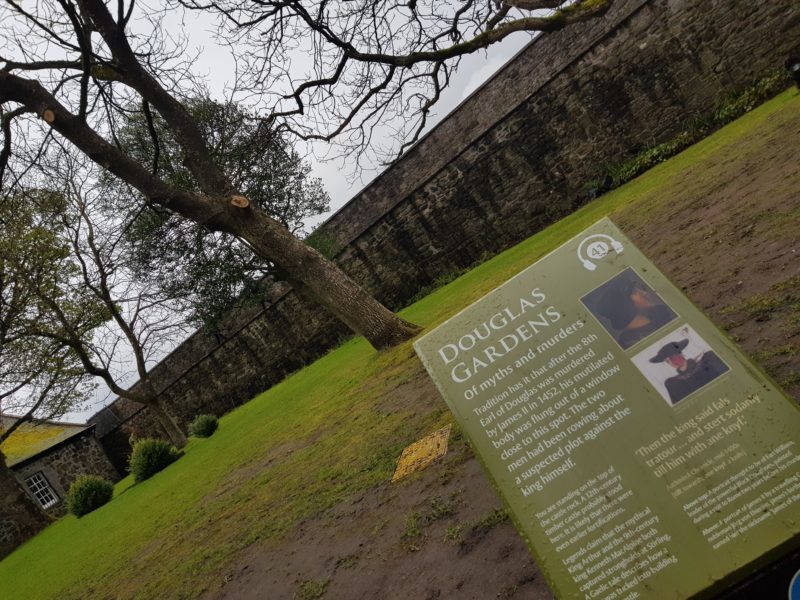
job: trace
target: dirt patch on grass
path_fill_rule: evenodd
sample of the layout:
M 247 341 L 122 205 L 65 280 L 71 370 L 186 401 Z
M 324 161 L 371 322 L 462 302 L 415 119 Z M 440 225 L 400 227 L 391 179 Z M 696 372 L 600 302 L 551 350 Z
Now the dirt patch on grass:
M 448 455 L 434 466 L 395 485 L 387 482 L 302 523 L 283 539 L 249 547 L 219 581 L 210 583 L 207 599 L 298 599 L 323 598 L 331 600 L 382 599 L 550 599 L 551 594 L 491 486 L 463 440 L 455 439 Z M 784 111 L 774 114 L 759 130 L 724 151 L 697 162 L 662 190 L 650 190 L 643 201 L 611 217 L 677 285 L 797 399 L 800 395 L 800 210 L 800 146 L 795 141 L 800 129 L 800 115 Z M 421 367 L 390 389 L 372 390 L 380 395 L 375 405 L 378 412 L 395 413 L 445 410 L 442 403 Z
M 208 597 L 240 600 L 268 598 L 307 598 L 309 590 L 320 590 L 323 598 L 392 600 L 453 598 L 478 599 L 493 598 L 518 599 L 550 596 L 546 586 L 509 519 L 494 516 L 501 508 L 501 503 L 462 441 L 443 461 L 406 481 L 373 489 L 301 525 L 284 542 L 251 548 L 234 571 L 228 572 L 224 586 Z
M 384 414 L 407 412 L 415 413 L 420 412 L 426 413 L 441 407 L 441 399 L 435 386 L 422 365 L 418 363 L 408 379 L 382 395 L 377 404 L 377 410 Z

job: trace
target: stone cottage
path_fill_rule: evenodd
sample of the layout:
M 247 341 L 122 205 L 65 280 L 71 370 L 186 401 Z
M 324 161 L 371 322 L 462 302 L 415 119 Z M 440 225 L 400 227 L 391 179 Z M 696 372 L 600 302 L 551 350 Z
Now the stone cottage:
M 25 490 L 32 495 L 45 511 L 58 517 L 66 512 L 64 500 L 71 484 L 78 476 L 86 474 L 97 475 L 115 482 L 121 478 L 95 437 L 93 425 L 83 425 L 45 421 L 34 421 L 22 425 L 0 446 L 9 467 Z M 8 427 L 18 419 L 12 416 L 0 415 L 0 431 Z

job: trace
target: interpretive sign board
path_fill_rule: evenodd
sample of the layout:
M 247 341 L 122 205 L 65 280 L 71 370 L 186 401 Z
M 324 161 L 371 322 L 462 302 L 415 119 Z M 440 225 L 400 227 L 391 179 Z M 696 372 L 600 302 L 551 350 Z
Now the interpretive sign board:
M 559 598 L 686 598 L 718 590 L 767 558 L 800 545 L 800 411 L 607 219 L 603 219 L 416 342 L 416 350 L 511 510 L 511 514 Z

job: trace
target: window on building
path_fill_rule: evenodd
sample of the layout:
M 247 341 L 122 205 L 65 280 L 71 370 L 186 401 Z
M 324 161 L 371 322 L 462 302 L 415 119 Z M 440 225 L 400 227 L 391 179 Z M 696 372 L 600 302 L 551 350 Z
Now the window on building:
M 44 509 L 48 508 L 57 503 L 59 499 L 42 472 L 37 472 L 26 480 L 29 489 L 39 502 Z

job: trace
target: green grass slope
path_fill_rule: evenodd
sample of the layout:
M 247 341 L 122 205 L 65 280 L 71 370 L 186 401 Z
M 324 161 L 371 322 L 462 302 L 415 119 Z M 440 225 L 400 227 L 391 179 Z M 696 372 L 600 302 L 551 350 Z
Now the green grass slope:
M 409 343 L 383 353 L 375 353 L 362 339 L 354 339 L 221 419 L 219 430 L 210 439 L 192 440 L 183 458 L 150 480 L 133 487 L 129 478 L 118 484 L 114 501 L 82 518 L 64 517 L 0 563 L 0 596 L 10 599 L 65 598 L 192 598 L 215 586 L 238 551 L 257 541 L 279 540 L 301 521 L 364 490 L 389 480 L 402 447 L 450 419 L 443 404 L 432 411 L 403 410 L 392 412 L 377 410 L 381 399 L 421 370 Z M 800 96 L 790 90 L 636 180 L 590 204 L 551 227 L 471 271 L 405 310 L 402 316 L 427 327 L 440 323 L 600 218 L 624 210 L 645 219 L 651 203 L 667 201 L 669 188 L 688 168 L 701 169 L 747 147 L 746 140 L 755 131 L 778 126 L 800 112 Z

